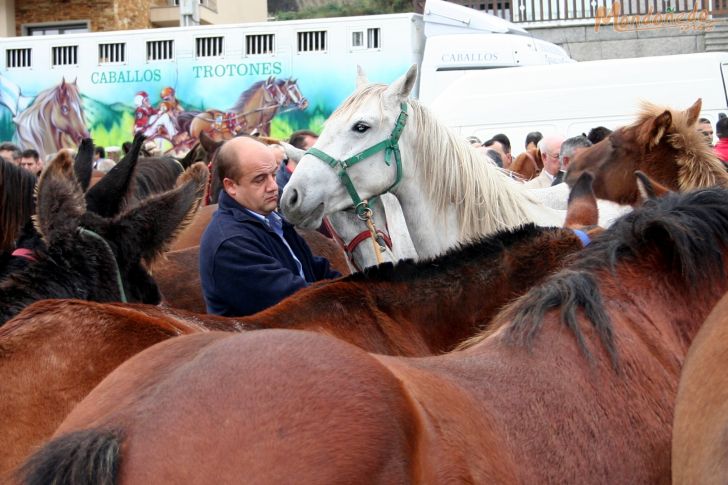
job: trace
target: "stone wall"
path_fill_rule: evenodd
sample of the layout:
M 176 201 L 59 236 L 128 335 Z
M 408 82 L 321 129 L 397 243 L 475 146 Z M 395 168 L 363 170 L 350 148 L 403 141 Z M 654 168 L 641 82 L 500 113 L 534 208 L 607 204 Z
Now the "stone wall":
M 705 51 L 705 34 L 700 31 L 691 31 L 683 32 L 675 28 L 665 28 L 652 30 L 625 32 L 616 31 L 610 26 L 601 25 L 598 32 L 594 29 L 594 22 L 583 25 L 537 26 L 522 25 L 535 37 L 554 43 L 564 48 L 571 57 L 578 61 L 655 56 L 677 54 L 699 53 Z
M 32 24 L 79 21 L 83 22 L 89 21 L 91 31 L 103 31 L 150 28 L 150 6 L 154 0 L 16 0 L 15 4 L 16 24 L 16 35 L 21 35 L 23 25 Z

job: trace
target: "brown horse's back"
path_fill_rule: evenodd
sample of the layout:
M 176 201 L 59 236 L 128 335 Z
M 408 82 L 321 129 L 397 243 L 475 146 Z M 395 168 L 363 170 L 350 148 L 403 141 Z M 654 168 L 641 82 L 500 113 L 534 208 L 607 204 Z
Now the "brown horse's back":
M 94 310 L 100 303 L 66 300 L 44 300 L 30 306 L 0 329 L 0 450 L 0 477 L 22 461 L 32 448 L 43 443 L 77 403 L 85 397 L 92 388 L 121 363 L 138 352 L 172 336 L 200 331 L 201 326 L 175 319 L 150 318 L 129 308 L 109 305 L 103 315 Z
M 677 396 L 673 434 L 672 463 L 673 480 L 674 484 L 728 484 L 728 373 L 728 296 L 724 296 L 709 316 L 690 347 L 682 372 Z
M 421 417 L 398 380 L 369 354 L 330 337 L 307 332 L 271 330 L 237 335 L 214 333 L 175 339 L 155 347 L 123 365 L 73 411 L 56 433 L 56 437 L 93 421 L 99 429 L 122 426 L 124 435 L 135 437 L 132 445 L 123 447 L 124 455 L 120 462 L 122 483 L 184 483 L 207 484 L 239 483 L 242 476 L 248 483 L 362 483 L 406 483 L 418 480 L 419 461 L 402 457 L 415 457 Z M 215 450 L 225 454 L 225 467 L 216 460 L 203 459 L 197 453 Z M 195 467 L 189 467 L 189 457 L 197 456 Z M 150 386 L 165 392 L 147 393 Z M 180 431 L 187 430 L 184 441 L 179 439 Z M 328 372 L 332 365 L 338 369 L 337 373 Z

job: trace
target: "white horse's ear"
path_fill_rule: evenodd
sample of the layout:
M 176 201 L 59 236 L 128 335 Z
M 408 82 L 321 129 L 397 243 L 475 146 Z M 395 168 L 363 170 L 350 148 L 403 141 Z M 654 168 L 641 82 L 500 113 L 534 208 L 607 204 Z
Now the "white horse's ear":
M 363 68 L 359 65 L 357 65 L 357 73 L 356 86 L 357 88 L 361 87 L 361 86 L 369 83 L 365 72 Z
M 280 142 L 280 145 L 284 148 L 286 155 L 288 158 L 297 162 L 301 159 L 305 152 L 305 150 L 302 150 L 289 144 L 284 142 Z
M 406 74 L 391 84 L 384 93 L 385 96 L 393 96 L 400 100 L 403 100 L 408 97 L 413 87 L 417 77 L 417 65 L 412 65 L 409 69 Z

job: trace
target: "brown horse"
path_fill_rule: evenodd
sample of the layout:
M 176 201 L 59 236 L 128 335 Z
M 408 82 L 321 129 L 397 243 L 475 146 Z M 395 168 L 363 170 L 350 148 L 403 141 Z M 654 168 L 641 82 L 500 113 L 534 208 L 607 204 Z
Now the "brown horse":
M 728 355 L 725 348 L 728 337 L 728 296 L 724 296 L 710 314 L 695 338 L 690 348 L 681 374 L 676 403 L 673 436 L 672 461 L 672 476 L 674 484 L 722 484 L 728 482 L 728 443 L 726 439 L 726 426 L 728 422 L 728 382 L 726 378 L 726 369 L 728 365 Z
M 300 291 L 270 309 L 250 317 L 230 319 L 146 305 L 100 305 L 89 302 L 56 300 L 41 302 L 28 308 L 0 331 L 0 348 L 8 350 L 0 355 L 0 395 L 11 396 L 0 409 L 0 429 L 9 431 L 0 434 L 0 476 L 20 462 L 33 447 L 49 437 L 73 405 L 107 375 L 110 369 L 155 342 L 169 338 L 171 328 L 222 329 L 233 331 L 275 328 L 305 329 L 330 334 L 373 352 L 396 355 L 432 355 L 447 351 L 479 331 L 503 305 L 561 266 L 569 255 L 582 248 L 579 240 L 570 230 L 529 226 L 522 229 L 503 233 L 429 262 L 389 264 L 334 281 L 322 282 Z M 101 351 L 98 367 L 92 353 Z M 51 363 L 43 358 L 50 353 L 56 356 Z M 152 334 L 146 340 L 132 336 Z M 56 392 L 67 387 L 74 392 Z
M 696 124 L 703 103 L 698 99 L 693 106 L 682 112 L 648 103 L 644 104 L 636 122 L 631 125 L 617 129 L 602 141 L 579 153 L 569 165 L 565 181 L 572 185 L 585 170 L 595 174 L 594 191 L 597 197 L 625 204 L 635 204 L 639 199 L 637 187 L 633 173 L 637 170 L 641 170 L 655 181 L 674 191 L 684 191 L 715 186 L 728 187 L 728 173 L 696 128 Z
M 267 80 L 257 81 L 241 94 L 236 103 L 226 113 L 216 109 L 212 109 L 199 113 L 194 113 L 189 125 L 189 132 L 192 138 L 197 139 L 203 132 L 214 141 L 228 140 L 239 134 L 259 134 L 265 136 L 270 135 L 270 123 L 280 109 L 292 105 L 296 109 L 306 109 L 308 102 L 301 94 L 296 80 L 288 79 L 277 79 L 271 76 Z
M 728 289 L 728 192 L 711 188 L 651 201 L 622 218 L 583 251 L 581 257 L 505 309 L 496 319 L 497 330 L 483 334 L 465 349 L 441 356 L 413 359 L 374 355 L 319 333 L 272 330 L 234 335 L 219 332 L 184 336 L 155 345 L 121 365 L 73 410 L 56 432 L 56 438 L 31 458 L 22 471 L 25 484 L 48 483 L 52 477 L 84 473 L 84 480 L 126 483 L 237 483 L 243 475 L 248 482 L 269 483 L 294 479 L 302 483 L 407 483 L 411 482 L 524 483 L 668 483 L 670 479 L 670 449 L 673 406 L 681 364 L 691 340 L 713 306 Z M 420 297 L 468 297 L 460 288 L 452 287 Z M 452 317 L 449 312 L 431 315 L 430 322 Z M 413 293 L 405 286 L 399 295 Z

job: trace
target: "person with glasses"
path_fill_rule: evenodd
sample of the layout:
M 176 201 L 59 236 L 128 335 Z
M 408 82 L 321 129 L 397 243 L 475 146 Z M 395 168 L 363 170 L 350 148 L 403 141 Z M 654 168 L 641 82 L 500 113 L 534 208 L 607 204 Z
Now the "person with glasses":
M 341 276 L 338 272 L 331 270 L 325 258 L 314 256 L 305 241 L 296 233 L 295 229 L 276 212 L 278 201 L 278 187 L 275 176 L 278 166 L 273 151 L 261 142 L 249 137 L 239 137 L 226 142 L 218 152 L 218 176 L 223 185 L 218 208 L 202 236 L 200 246 L 200 278 L 208 313 L 229 316 L 243 316 L 256 313 L 277 303 L 286 297 L 316 281 Z
M 563 135 L 554 134 L 542 138 L 538 144 L 538 148 L 540 152 L 543 163 L 543 168 L 537 177 L 525 183 L 525 186 L 529 188 L 543 188 L 551 186 L 561 167 L 560 156 L 560 149 L 564 139 Z

